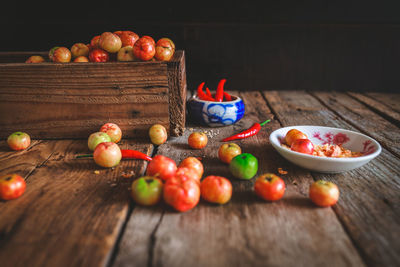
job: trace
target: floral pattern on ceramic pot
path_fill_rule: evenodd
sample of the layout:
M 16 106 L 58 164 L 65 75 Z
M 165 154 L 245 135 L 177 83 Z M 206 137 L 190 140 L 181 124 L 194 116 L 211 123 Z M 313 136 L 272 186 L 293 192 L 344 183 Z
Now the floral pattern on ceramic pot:
M 233 101 L 217 102 L 211 101 L 201 100 L 196 97 L 192 98 L 188 103 L 188 108 L 189 114 L 192 119 L 195 123 L 200 123 L 212 127 L 218 127 L 231 125 L 235 123 L 240 120 L 243 116 L 245 112 L 245 107 L 243 102 L 241 98 L 232 95 Z

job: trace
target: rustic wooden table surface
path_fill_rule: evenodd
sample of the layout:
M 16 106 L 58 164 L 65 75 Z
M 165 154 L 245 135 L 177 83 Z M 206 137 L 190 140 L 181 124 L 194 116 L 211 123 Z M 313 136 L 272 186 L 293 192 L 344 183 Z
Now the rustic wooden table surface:
M 26 151 L 11 152 L 4 141 L 0 141 L 0 174 L 17 173 L 25 177 L 28 186 L 25 194 L 17 200 L 0 202 L 0 265 L 5 267 L 26 266 L 400 266 L 400 94 L 283 91 L 241 92 L 246 105 L 246 114 L 240 122 L 233 126 L 214 129 L 188 125 L 183 137 L 170 138 L 167 143 L 155 148 L 146 140 L 123 140 L 120 148 L 131 148 L 143 151 L 150 155 L 159 154 L 171 157 L 178 163 L 187 156 L 202 156 L 206 175 L 214 174 L 231 178 L 234 189 L 231 201 L 223 206 L 209 204 L 203 201 L 191 211 L 184 213 L 175 212 L 163 203 L 153 207 L 136 206 L 131 200 L 129 188 L 133 178 L 124 178 L 121 173 L 133 171 L 136 178 L 145 173 L 146 163 L 138 160 L 124 161 L 114 169 L 101 169 L 90 159 L 74 159 L 75 155 L 87 152 L 86 140 L 34 140 Z M 382 153 L 367 165 L 355 170 L 338 174 L 324 174 L 311 172 L 287 162 L 273 149 L 268 140 L 269 134 L 279 127 L 304 124 L 338 127 L 361 132 L 374 138 L 383 146 Z M 269 118 L 273 119 L 257 136 L 237 142 L 245 152 L 253 153 L 259 160 L 259 174 L 283 168 L 289 173 L 282 176 L 288 188 L 283 199 L 273 203 L 263 202 L 253 192 L 253 181 L 234 180 L 226 166 L 216 158 L 220 139 Z M 338 185 L 341 193 L 339 202 L 331 208 L 317 208 L 308 198 L 308 186 L 316 179 L 330 180 Z M 209 133 L 209 143 L 205 149 L 195 151 L 188 148 L 187 138 L 190 133 L 200 129 Z

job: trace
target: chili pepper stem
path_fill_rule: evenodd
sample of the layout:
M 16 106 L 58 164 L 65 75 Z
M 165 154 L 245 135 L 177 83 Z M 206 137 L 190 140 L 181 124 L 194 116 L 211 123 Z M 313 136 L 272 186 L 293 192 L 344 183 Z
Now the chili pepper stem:
M 260 126 L 262 126 L 271 121 L 270 119 L 269 119 L 265 121 L 260 124 Z
M 81 155 L 77 155 L 76 158 L 92 158 L 93 156 L 93 154 L 85 154 Z

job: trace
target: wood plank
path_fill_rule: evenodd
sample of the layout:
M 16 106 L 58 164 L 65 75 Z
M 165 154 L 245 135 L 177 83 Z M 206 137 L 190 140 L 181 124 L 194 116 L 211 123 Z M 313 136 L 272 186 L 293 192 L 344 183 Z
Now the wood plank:
M 332 108 L 333 111 L 345 120 L 351 123 L 356 128 L 375 139 L 388 150 L 395 154 L 398 157 L 400 157 L 400 148 L 398 145 L 400 142 L 400 132 L 398 127 L 381 116 L 366 107 L 362 104 L 350 97 L 345 93 L 331 92 L 316 92 L 311 93 L 320 100 L 325 105 Z
M 0 202 L 0 261 L 8 266 L 104 266 L 107 262 L 120 230 L 126 218 L 130 203 L 129 188 L 132 179 L 123 178 L 120 173 L 133 171 L 134 176 L 144 173 L 146 162 L 135 160 L 123 161 L 115 169 L 102 169 L 95 164 L 92 159 L 75 159 L 75 154 L 87 152 L 87 144 L 80 140 L 66 140 L 62 141 L 47 141 L 42 143 L 44 151 L 53 150 L 52 154 L 41 168 L 36 168 L 31 174 L 27 182 L 27 189 L 24 195 L 18 199 L 6 202 Z M 124 140 L 120 148 L 133 148 L 143 151 L 149 155 L 152 151 L 152 145 L 141 142 Z M 94 170 L 99 170 L 99 174 L 95 174 Z
M 364 94 L 352 92 L 348 92 L 350 95 L 363 103 L 373 110 L 392 122 L 398 126 L 400 126 L 400 94 L 390 94 L 378 93 L 370 95 L 371 94 Z
M 246 104 L 246 117 L 233 126 L 220 128 L 207 128 L 190 125 L 181 137 L 173 138 L 158 148 L 158 154 L 166 155 L 178 162 L 189 156 L 202 157 L 205 168 L 205 176 L 213 174 L 228 177 L 234 186 L 232 200 L 226 205 L 211 205 L 202 200 L 197 207 L 187 213 L 178 213 L 163 204 L 155 208 L 136 208 L 128 222 L 119 249 L 114 266 L 142 266 L 146 264 L 150 266 L 270 266 L 317 266 L 321 265 L 338 266 L 363 266 L 363 263 L 334 213 L 331 209 L 317 209 L 308 199 L 307 194 L 308 186 L 313 180 L 309 172 L 292 166 L 279 157 L 268 142 L 269 133 L 281 125 L 275 120 L 265 126 L 257 136 L 237 142 L 244 152 L 253 153 L 260 161 L 258 174 L 277 171 L 278 166 L 288 170 L 290 174 L 283 176 L 288 187 L 283 200 L 273 203 L 269 203 L 259 200 L 253 192 L 254 179 L 250 181 L 237 180 L 229 173 L 228 166 L 220 162 L 217 157 L 217 149 L 221 144 L 220 139 L 250 126 L 256 121 L 262 121 L 273 116 L 259 92 L 242 93 Z M 187 139 L 192 131 L 206 131 L 209 136 L 209 142 L 206 148 L 199 150 L 191 150 L 187 144 Z
M 400 226 L 399 222 L 400 214 L 400 199 L 398 193 L 400 189 L 400 181 L 398 176 L 392 176 L 400 173 L 400 159 L 384 148 L 381 155 L 361 168 L 340 174 L 327 174 L 311 173 L 315 179 L 326 179 L 334 182 L 340 187 L 341 197 L 334 209 L 355 244 L 368 265 L 373 266 L 398 266 L 400 262 L 400 257 L 398 253 L 400 249 L 400 242 L 397 237 L 400 233 Z M 335 114 L 343 108 L 333 105 L 322 105 L 320 101 L 307 93 L 299 91 L 269 92 L 265 91 L 264 95 L 278 119 L 282 122 L 284 126 L 305 124 L 338 127 L 357 131 L 358 126 L 368 135 L 375 132 L 378 127 L 387 123 L 380 120 L 374 120 L 375 125 L 372 129 L 370 123 L 361 124 L 351 116 L 343 115 L 344 119 Z M 342 95 L 336 94 L 335 104 L 347 101 Z M 360 112 L 356 104 L 354 108 L 355 112 Z M 354 107 L 347 107 L 350 112 Z

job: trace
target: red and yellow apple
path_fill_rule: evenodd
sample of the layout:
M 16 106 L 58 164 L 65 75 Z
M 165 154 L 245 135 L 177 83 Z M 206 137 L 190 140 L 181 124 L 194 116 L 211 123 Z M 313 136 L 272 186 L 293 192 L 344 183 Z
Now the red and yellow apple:
M 223 144 L 219 147 L 218 154 L 219 159 L 223 162 L 229 164 L 234 157 L 242 153 L 241 150 L 240 146 L 235 143 L 227 143 Z
M 155 58 L 160 61 L 170 61 L 174 54 L 175 50 L 175 44 L 168 38 L 162 38 L 158 40 L 155 47 L 156 51 L 155 54 Z
M 89 48 L 86 44 L 82 43 L 75 43 L 71 48 L 72 59 L 73 57 L 74 59 L 80 56 L 84 56 L 87 57 L 89 53 Z
M 165 127 L 163 125 L 159 124 L 155 124 L 151 126 L 149 130 L 149 136 L 152 143 L 156 145 L 160 145 L 166 142 L 168 137 L 167 131 Z
M 180 175 L 182 176 L 175 176 L 169 179 L 165 182 L 163 196 L 165 202 L 176 210 L 181 212 L 185 212 L 195 207 L 199 203 L 200 195 L 200 188 L 197 181 L 193 179 L 186 176 Z
M 172 177 L 176 175 L 177 167 L 175 161 L 168 157 L 161 155 L 157 155 L 153 157 L 152 161 L 149 162 L 147 167 L 146 174 L 148 176 L 155 176 L 160 178 L 165 181 Z
M 147 36 L 143 36 L 136 41 L 133 47 L 133 53 L 135 57 L 136 58 L 145 61 L 151 60 L 154 57 L 155 53 L 155 45 L 154 41 L 151 37 Z
M 95 48 L 89 52 L 89 61 L 92 62 L 108 62 L 109 60 L 109 53 L 104 50 L 99 48 Z
M 85 62 L 89 62 L 89 59 L 85 56 L 79 56 L 73 60 L 73 62 L 77 62 L 80 63 Z
M 131 46 L 124 46 L 118 51 L 117 56 L 117 61 L 122 61 L 120 62 L 129 61 L 134 61 L 135 58 L 133 54 L 133 47 Z
M 31 142 L 30 136 L 26 133 L 22 132 L 14 132 L 8 137 L 7 142 L 9 146 L 12 150 L 22 150 L 28 148 Z
M 121 48 L 122 47 L 122 43 L 120 37 L 116 34 L 109 32 L 105 32 L 101 34 L 99 40 L 99 47 L 106 51 L 110 53 L 114 53 L 118 52 Z
M 122 43 L 122 47 L 128 46 L 132 46 L 133 47 L 135 43 L 139 38 L 139 36 L 135 33 L 131 31 L 117 31 L 113 33 L 116 34 L 120 37 Z
M 71 61 L 71 53 L 69 49 L 65 47 L 58 47 L 58 48 L 54 50 L 52 57 L 53 62 L 57 62 L 66 63 Z
M 120 128 L 117 124 L 113 123 L 106 123 L 100 128 L 100 132 L 104 132 L 105 133 L 111 138 L 111 142 L 117 143 L 121 140 L 122 136 L 122 132 Z
M 201 193 L 201 197 L 205 200 L 212 203 L 223 204 L 227 203 L 231 199 L 232 193 L 232 184 L 227 178 L 219 176 L 210 175 L 205 178 L 201 183 L 200 188 Z
M 25 62 L 26 63 L 40 63 L 45 61 L 45 60 L 42 56 L 38 55 L 32 55 L 34 56 L 30 56 Z
M 103 142 L 105 143 L 100 143 L 95 149 L 93 155 L 94 160 L 97 165 L 108 168 L 117 166 L 122 158 L 122 154 L 120 149 L 118 145 L 112 142 Z
M 199 182 L 204 172 L 204 167 L 201 161 L 195 157 L 188 157 L 181 161 L 178 167 L 179 168 L 188 167 L 186 168 L 193 169 L 197 175 L 197 180 L 198 178 Z

